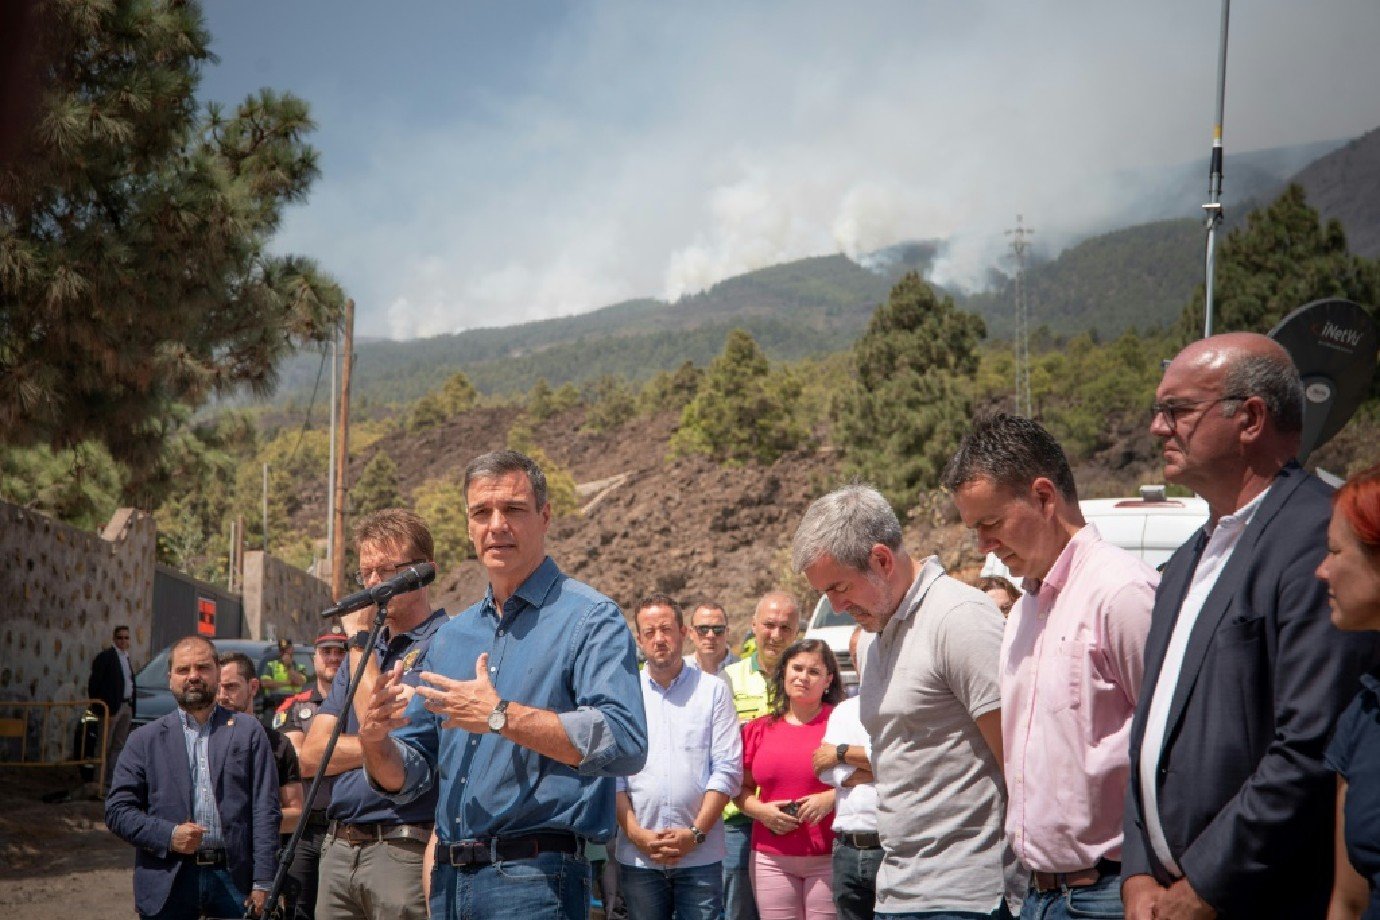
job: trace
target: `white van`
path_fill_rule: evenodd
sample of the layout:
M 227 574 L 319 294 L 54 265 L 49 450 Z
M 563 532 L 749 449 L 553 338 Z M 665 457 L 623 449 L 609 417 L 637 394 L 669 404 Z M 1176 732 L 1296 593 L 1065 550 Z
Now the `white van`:
M 1135 554 L 1155 568 L 1161 568 L 1177 548 L 1187 541 L 1209 517 L 1207 502 L 1200 498 L 1168 498 L 1164 486 L 1141 486 L 1139 498 L 1082 500 L 1080 506 L 1086 521 L 1095 525 L 1104 539 Z M 847 685 L 851 687 L 858 681 L 847 647 L 855 621 L 849 615 L 835 611 L 826 597 L 821 597 L 809 621 L 805 637 L 823 639 L 835 653 Z M 1014 578 L 995 555 L 988 553 L 980 575 L 1006 577 L 1019 587 L 1019 579 Z

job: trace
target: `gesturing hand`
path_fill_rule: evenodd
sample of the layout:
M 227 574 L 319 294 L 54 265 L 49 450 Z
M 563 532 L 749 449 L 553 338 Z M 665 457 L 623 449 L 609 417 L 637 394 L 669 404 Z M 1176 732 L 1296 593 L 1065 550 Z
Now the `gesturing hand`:
M 489 676 L 488 653 L 481 653 L 476 661 L 476 677 L 471 680 L 456 680 L 434 672 L 425 671 L 420 675 L 423 684 L 416 689 L 426 700 L 426 710 L 445 717 L 442 728 L 458 728 L 475 733 L 488 732 L 487 719 L 500 700 Z
M 380 743 L 392 730 L 409 724 L 410 720 L 403 715 L 410 697 L 406 687 L 400 684 L 402 673 L 402 664 L 400 660 L 376 680 L 360 722 L 358 736 L 362 744 Z

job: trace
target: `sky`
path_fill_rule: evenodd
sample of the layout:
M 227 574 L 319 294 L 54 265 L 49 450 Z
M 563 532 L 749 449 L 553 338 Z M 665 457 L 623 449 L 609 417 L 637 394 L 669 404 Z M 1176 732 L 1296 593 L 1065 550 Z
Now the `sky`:
M 219 61 L 204 70 L 200 96 L 232 105 L 263 86 L 294 94 L 310 103 L 322 173 L 306 202 L 289 209 L 273 249 L 314 257 L 356 301 L 356 335 L 404 339 L 579 313 L 634 297 L 679 298 L 742 272 L 797 258 L 841 252 L 855 258 L 905 239 L 943 240 L 932 280 L 973 289 L 1001 262 L 1018 212 L 1049 254 L 1091 230 L 1108 228 L 1140 191 L 1126 176 L 1200 160 L 1206 178 L 1216 93 L 1221 4 L 1204 0 L 1104 3 L 1087 0 L 859 0 L 853 2 L 705 0 L 684 4 L 626 0 L 406 0 L 206 0 L 206 20 Z M 1230 22 L 1224 138 L 1227 153 L 1356 136 L 1380 125 L 1380 3 L 1375 0 L 1237 0 Z

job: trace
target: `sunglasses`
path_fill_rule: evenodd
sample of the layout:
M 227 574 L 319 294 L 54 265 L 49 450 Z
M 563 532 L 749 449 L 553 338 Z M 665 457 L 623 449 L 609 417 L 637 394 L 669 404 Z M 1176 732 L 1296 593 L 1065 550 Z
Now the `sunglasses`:
M 712 634 L 718 636 L 724 635 L 727 629 L 726 625 L 697 625 L 692 628 L 702 637 Z

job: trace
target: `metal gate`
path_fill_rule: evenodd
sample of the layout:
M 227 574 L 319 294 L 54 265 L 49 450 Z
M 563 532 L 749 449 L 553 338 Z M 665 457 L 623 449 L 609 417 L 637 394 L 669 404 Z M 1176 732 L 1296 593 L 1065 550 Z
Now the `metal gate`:
M 150 649 L 156 650 L 166 647 L 181 637 L 195 634 L 213 638 L 244 638 L 243 599 L 220 588 L 160 564 L 155 569 Z

